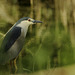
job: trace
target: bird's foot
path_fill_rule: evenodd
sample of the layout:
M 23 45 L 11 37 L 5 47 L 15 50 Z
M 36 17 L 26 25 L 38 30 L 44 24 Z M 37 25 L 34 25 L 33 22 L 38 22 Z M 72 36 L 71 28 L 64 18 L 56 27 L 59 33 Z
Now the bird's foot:
M 17 72 L 17 68 L 18 70 L 16 63 L 16 59 L 14 59 L 14 63 L 15 71 L 15 75 Z

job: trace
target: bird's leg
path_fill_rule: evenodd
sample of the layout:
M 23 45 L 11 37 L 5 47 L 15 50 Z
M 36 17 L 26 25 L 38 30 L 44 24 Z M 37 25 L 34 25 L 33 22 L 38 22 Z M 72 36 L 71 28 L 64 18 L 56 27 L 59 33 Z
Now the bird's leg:
M 12 67 L 13 63 L 10 59 L 10 66 L 9 64 L 10 68 L 10 72 L 12 73 Z
M 14 61 L 15 72 L 16 74 L 18 67 L 17 69 L 16 60 L 18 58 L 15 58 Z

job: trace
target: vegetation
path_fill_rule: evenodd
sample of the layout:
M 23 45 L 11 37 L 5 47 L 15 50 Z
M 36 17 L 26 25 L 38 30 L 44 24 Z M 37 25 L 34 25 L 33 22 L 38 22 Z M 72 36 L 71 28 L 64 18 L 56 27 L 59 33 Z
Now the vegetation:
M 46 69 L 46 70 L 51 68 L 64 66 L 72 64 L 75 62 L 75 29 L 75 16 L 74 5 L 75 1 L 73 0 L 10 0 L 3 0 L 1 1 L 0 2 L 0 43 L 2 40 L 2 38 L 11 26 L 19 19 L 23 17 L 27 17 L 28 16 L 37 20 L 40 20 L 44 23 L 31 26 L 30 27 L 27 34 L 25 45 L 22 50 L 18 57 L 17 61 L 18 71 L 17 73 L 29 72 L 29 73 L 41 70 Z M 7 68 L 8 64 L 7 63 L 4 67 L 3 65 L 1 69 L 0 67 L 1 73 L 6 71 L 6 73 L 7 75 L 9 72 L 9 71 L 7 72 Z

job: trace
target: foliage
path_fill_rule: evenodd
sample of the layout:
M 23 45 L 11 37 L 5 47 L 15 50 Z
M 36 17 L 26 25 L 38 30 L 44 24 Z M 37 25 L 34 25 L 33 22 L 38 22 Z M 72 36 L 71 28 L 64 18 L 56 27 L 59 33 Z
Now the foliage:
M 72 40 L 74 40 L 73 37 L 74 34 L 72 32 L 73 28 L 72 26 L 74 25 L 66 26 L 65 23 L 66 23 L 61 16 L 62 16 L 66 13 L 59 14 L 60 10 L 57 13 L 58 8 L 53 6 L 52 5 L 54 5 L 54 0 L 47 2 L 49 1 L 44 0 L 44 2 L 42 4 L 39 0 L 39 4 L 36 0 L 32 3 L 31 1 L 31 6 L 26 6 L 25 8 L 25 5 L 21 6 L 22 5 L 18 5 L 18 2 L 16 2 L 20 0 L 15 0 L 7 2 L 6 0 L 6 2 L 3 0 L 4 1 L 0 1 L 1 2 L 0 9 L 1 12 L 0 13 L 0 43 L 0 45 L 2 41 L 5 34 L 16 21 L 20 18 L 25 16 L 29 16 L 36 19 L 42 20 L 43 22 L 40 26 L 40 24 L 35 25 L 37 26 L 31 26 L 28 31 L 25 42 L 25 44 L 21 52 L 18 57 L 17 62 L 18 69 L 18 73 L 28 72 L 32 72 L 44 69 L 49 69 L 51 68 L 64 66 L 72 64 L 75 62 L 75 55 L 74 57 L 75 50 L 74 52 L 75 47 L 72 46 L 74 45 Z M 1 72 L 4 68 L 4 72 L 5 71 L 8 65 L 7 63 L 4 67 L 3 65 L 3 69 L 0 68 Z M 53 3 L 50 5 L 49 2 Z M 62 9 L 61 7 L 60 5 L 60 9 Z M 57 3 L 56 3 L 57 5 L 59 4 Z M 42 2 L 43 0 L 41 0 Z M 45 2 L 47 3 L 44 3 Z M 65 12 L 65 9 L 64 10 Z

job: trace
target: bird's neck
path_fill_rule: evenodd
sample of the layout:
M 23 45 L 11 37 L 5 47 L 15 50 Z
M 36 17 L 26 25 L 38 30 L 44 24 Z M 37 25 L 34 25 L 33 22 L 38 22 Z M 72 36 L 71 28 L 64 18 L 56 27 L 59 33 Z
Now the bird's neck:
M 24 35 L 25 38 L 29 25 L 22 22 L 22 23 L 16 26 L 21 27 L 22 31 L 22 32 Z

